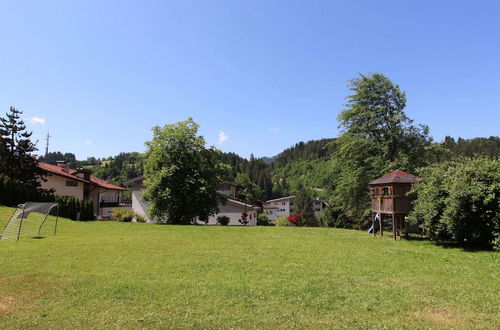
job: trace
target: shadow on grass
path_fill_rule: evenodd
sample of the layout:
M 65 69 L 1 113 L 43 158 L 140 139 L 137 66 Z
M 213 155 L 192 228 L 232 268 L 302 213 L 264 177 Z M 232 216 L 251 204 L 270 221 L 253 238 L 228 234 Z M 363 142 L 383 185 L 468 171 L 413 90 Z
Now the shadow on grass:
M 466 246 L 457 242 L 449 241 L 433 241 L 426 237 L 422 235 L 415 234 L 411 234 L 404 238 L 409 241 L 426 241 L 442 248 L 449 249 L 460 249 L 467 252 L 474 252 L 493 251 L 493 249 L 489 247 L 481 246 Z
M 32 239 L 43 239 L 47 237 L 44 236 L 33 236 Z

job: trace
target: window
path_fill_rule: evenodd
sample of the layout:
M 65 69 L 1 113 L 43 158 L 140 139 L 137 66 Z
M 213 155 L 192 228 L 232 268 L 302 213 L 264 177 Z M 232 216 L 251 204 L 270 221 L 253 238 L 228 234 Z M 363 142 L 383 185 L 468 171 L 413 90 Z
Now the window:
M 316 200 L 315 205 L 319 206 L 317 205 L 320 205 L 320 203 L 321 202 L 317 201 Z
M 286 205 L 285 201 L 284 203 L 283 201 L 282 205 Z
M 78 182 L 76 181 L 66 181 L 65 185 L 69 187 L 76 187 L 78 186 Z
M 389 192 L 389 187 L 384 187 L 383 190 L 383 194 L 384 196 L 388 196 L 390 191 Z

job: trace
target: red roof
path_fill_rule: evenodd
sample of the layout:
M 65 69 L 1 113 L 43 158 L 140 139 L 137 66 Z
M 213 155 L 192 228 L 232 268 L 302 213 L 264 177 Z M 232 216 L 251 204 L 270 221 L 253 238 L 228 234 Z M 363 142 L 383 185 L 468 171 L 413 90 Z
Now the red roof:
M 415 183 L 417 178 L 417 177 L 409 173 L 402 171 L 397 170 L 399 171 L 394 171 L 387 174 L 369 183 L 371 185 L 379 184 L 396 183 Z
M 90 180 L 86 180 L 83 178 L 76 175 L 79 171 L 74 169 L 64 168 L 60 166 L 50 164 L 42 162 L 38 162 L 38 167 L 44 170 L 53 174 L 65 177 L 71 179 L 95 185 L 96 186 L 108 189 L 117 190 L 126 190 L 125 188 L 109 183 L 99 178 L 90 175 Z

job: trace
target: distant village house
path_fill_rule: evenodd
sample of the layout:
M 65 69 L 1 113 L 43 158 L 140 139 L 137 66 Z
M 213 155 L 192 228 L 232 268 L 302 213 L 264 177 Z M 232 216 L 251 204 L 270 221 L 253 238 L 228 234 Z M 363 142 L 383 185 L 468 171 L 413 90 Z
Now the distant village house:
M 57 196 L 69 196 L 81 200 L 92 200 L 94 207 L 94 215 L 110 216 L 112 209 L 120 206 L 122 194 L 125 188 L 112 184 L 91 175 L 91 170 L 85 169 L 71 169 L 62 161 L 58 161 L 56 165 L 40 162 L 38 164 L 39 168 L 45 171 L 46 175 L 43 176 L 43 180 L 40 180 L 41 188 L 46 189 L 52 189 Z
M 209 217 L 207 224 L 212 225 L 218 224 L 216 219 L 220 216 L 227 216 L 230 220 L 228 225 L 242 225 L 239 220 L 242 218 L 242 214 L 246 211 L 247 215 L 248 225 L 257 225 L 257 214 L 260 208 L 256 206 L 239 201 L 235 199 L 237 185 L 233 183 L 228 183 L 221 187 L 218 193 L 227 197 L 226 203 L 218 205 L 219 213 Z M 157 222 L 148 215 L 148 205 L 142 201 L 142 192 L 144 188 L 144 176 L 139 176 L 124 183 L 128 186 L 131 186 L 132 192 L 132 208 L 134 212 L 145 217 L 147 223 L 152 223 Z M 199 224 L 204 224 L 204 222 L 198 221 Z

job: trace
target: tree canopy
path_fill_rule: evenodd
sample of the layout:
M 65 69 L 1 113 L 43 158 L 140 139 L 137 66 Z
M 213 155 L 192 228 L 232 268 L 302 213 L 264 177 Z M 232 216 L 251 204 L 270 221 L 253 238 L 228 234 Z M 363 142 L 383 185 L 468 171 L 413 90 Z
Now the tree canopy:
M 18 110 L 14 107 L 10 107 L 9 112 L 6 113 L 5 117 L 0 118 L 0 173 L 4 174 L 13 182 L 29 185 L 35 187 L 39 187 L 38 178 L 44 173 L 37 165 L 37 161 L 33 154 L 37 149 L 36 144 L 31 141 L 32 132 L 27 132 L 25 124 L 21 117 L 22 111 Z
M 224 197 L 216 193 L 221 185 L 227 182 L 229 167 L 218 161 L 218 151 L 214 148 L 206 148 L 204 138 L 197 135 L 199 126 L 190 118 L 188 120 L 169 125 L 153 127 L 153 139 L 146 143 L 147 149 L 144 160 L 144 179 L 145 189 L 143 193 L 143 198 L 149 205 L 149 211 L 151 216 L 161 223 L 178 224 L 191 224 L 197 220 L 208 221 L 209 216 L 216 214 L 218 210 L 218 203 L 224 201 Z
M 426 163 L 426 147 L 430 146 L 431 140 L 426 126 L 415 126 L 405 113 L 406 99 L 405 93 L 381 73 L 363 75 L 350 81 L 349 89 L 354 93 L 348 97 L 347 108 L 338 115 L 339 127 L 343 133 L 336 141 L 336 146 L 332 161 L 334 200 L 333 204 L 349 210 L 351 215 L 361 219 L 368 215 L 369 207 L 368 182 L 390 171 L 398 169 L 412 172 L 418 167 Z

